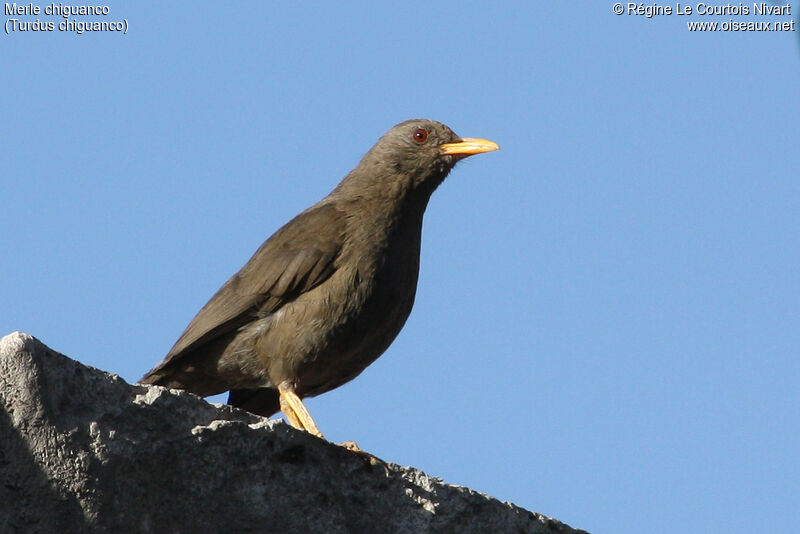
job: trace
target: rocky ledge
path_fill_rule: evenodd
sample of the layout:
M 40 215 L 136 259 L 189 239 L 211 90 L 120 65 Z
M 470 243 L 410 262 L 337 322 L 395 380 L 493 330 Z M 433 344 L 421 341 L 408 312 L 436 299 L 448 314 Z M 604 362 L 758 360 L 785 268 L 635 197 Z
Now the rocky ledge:
M 157 386 L 129 385 L 117 376 L 84 365 L 55 352 L 28 334 L 15 332 L 0 341 L 0 532 L 83 532 L 192 533 L 196 532 L 413 533 L 582 533 L 558 521 L 462 487 L 447 484 L 413 468 L 375 462 L 285 425 L 282 421 L 263 418 L 226 406 L 213 405 L 191 394 Z

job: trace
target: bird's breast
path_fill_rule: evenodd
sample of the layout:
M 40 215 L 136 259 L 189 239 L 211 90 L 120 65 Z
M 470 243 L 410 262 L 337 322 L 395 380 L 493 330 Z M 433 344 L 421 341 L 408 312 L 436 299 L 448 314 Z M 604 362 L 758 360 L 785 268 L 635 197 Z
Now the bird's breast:
M 402 329 L 413 307 L 419 271 L 420 229 L 412 226 L 387 232 L 386 236 L 365 236 L 364 241 L 351 242 L 343 249 L 339 268 L 327 282 L 298 299 L 296 309 L 306 317 L 293 317 L 292 306 L 284 307 L 280 321 L 297 329 L 295 339 L 303 340 L 304 346 L 284 349 L 295 352 L 296 357 L 288 360 L 293 367 L 280 372 L 294 382 L 299 392 L 307 396 L 316 395 L 337 387 L 355 377 L 386 350 Z M 322 321 L 315 325 L 314 318 L 325 317 L 325 324 L 333 328 L 322 328 Z

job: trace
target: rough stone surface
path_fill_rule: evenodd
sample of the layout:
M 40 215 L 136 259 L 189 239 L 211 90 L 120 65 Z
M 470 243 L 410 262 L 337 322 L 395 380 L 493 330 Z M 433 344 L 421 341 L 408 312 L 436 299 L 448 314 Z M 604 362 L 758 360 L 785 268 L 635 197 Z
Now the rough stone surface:
M 280 421 L 261 418 L 227 406 L 215 406 L 191 394 L 154 386 L 129 385 L 117 376 L 87 367 L 51 350 L 30 335 L 17 332 L 0 339 L 0 528 L 0 532 L 96 532 L 187 533 L 201 532 L 408 533 L 502 533 L 580 533 L 560 522 L 462 487 L 448 485 L 413 468 L 369 463 L 365 458 L 294 429 Z

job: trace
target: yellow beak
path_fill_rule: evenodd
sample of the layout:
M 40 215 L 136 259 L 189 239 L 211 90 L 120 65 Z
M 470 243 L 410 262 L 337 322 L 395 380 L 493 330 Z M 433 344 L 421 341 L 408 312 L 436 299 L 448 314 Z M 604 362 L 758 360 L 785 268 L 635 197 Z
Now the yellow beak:
M 476 138 L 462 138 L 459 142 L 443 144 L 439 148 L 442 154 L 454 154 L 469 155 L 493 151 L 500 149 L 499 145 L 494 142 L 488 140 Z

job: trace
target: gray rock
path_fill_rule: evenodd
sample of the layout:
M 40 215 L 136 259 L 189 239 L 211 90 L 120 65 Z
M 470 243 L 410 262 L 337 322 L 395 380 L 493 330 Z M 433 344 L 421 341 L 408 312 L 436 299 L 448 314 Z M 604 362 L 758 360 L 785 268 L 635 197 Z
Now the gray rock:
M 0 339 L 0 532 L 132 532 L 153 533 L 270 532 L 337 533 L 341 532 L 464 533 L 570 533 L 579 532 L 557 521 L 465 488 L 449 485 L 412 468 L 377 463 L 292 428 L 278 420 L 269 420 L 230 407 L 212 405 L 193 395 L 156 386 L 130 385 L 118 377 L 83 365 L 49 349 L 30 335 L 17 332 Z

